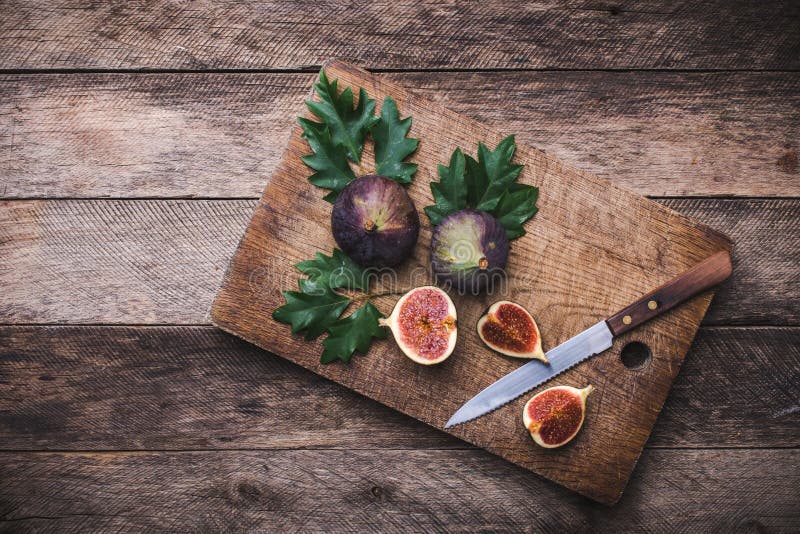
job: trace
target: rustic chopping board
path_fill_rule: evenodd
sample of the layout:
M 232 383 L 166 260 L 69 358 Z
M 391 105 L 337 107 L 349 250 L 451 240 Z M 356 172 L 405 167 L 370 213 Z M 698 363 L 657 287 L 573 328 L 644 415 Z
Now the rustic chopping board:
M 536 149 L 518 146 L 515 162 L 525 165 L 519 181 L 540 186 L 539 213 L 526 225 L 527 235 L 511 243 L 507 286 L 501 296 L 453 296 L 458 311 L 459 335 L 455 352 L 444 364 L 428 367 L 417 365 L 404 356 L 391 338 L 375 342 L 367 355 L 356 354 L 349 364 L 320 365 L 321 341 L 307 342 L 271 318 L 272 311 L 283 303 L 282 290 L 295 289 L 299 273 L 292 266 L 321 252 L 329 254 L 335 245 L 330 230 L 331 205 L 321 199 L 325 192 L 306 181 L 311 172 L 299 159 L 310 151 L 296 127 L 282 159 L 270 180 L 229 268 L 211 311 L 214 325 L 441 430 L 454 411 L 481 389 L 526 362 L 492 353 L 481 342 L 474 328 L 479 317 L 492 302 L 502 299 L 517 301 L 537 318 L 546 351 L 611 314 L 715 252 L 730 249 L 731 241 L 720 233 L 588 173 L 573 168 Z M 553 451 L 534 445 L 521 421 L 522 407 L 533 392 L 484 417 L 446 431 L 597 501 L 610 504 L 619 499 L 712 297 L 710 291 L 616 340 L 612 349 L 573 368 L 539 389 L 554 385 L 595 386 L 595 391 L 588 399 L 585 427 L 569 445 Z M 429 183 L 436 178 L 436 164 L 446 164 L 456 146 L 473 155 L 480 140 L 492 148 L 509 132 L 494 132 L 477 122 L 449 111 L 423 97 L 374 75 L 338 61 L 324 66 L 330 79 L 340 78 L 339 87 L 363 87 L 379 104 L 387 94 L 396 100 L 402 116 L 414 116 L 410 135 L 422 140 L 412 160 L 420 165 L 409 191 L 421 215 L 420 238 L 413 257 L 398 270 L 399 286 L 415 271 L 414 285 L 430 284 L 431 278 L 420 279 L 419 272 L 427 272 L 431 227 L 421 208 L 432 203 Z M 625 367 L 619 353 L 631 341 L 640 341 L 650 348 L 651 358 L 636 368 Z M 398 297 L 381 297 L 375 304 L 387 316 Z M 371 173 L 371 146 L 365 147 L 364 170 Z

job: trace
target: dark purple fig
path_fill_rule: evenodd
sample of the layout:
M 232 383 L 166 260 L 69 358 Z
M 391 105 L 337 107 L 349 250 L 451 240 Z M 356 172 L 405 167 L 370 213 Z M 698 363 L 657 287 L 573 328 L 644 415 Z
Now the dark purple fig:
M 469 292 L 476 294 L 487 288 L 491 291 L 495 283 L 504 276 L 509 249 L 509 244 L 504 227 L 491 214 L 481 211 L 466 209 L 448 215 L 434 228 L 431 247 L 431 264 L 437 283 L 451 284 L 461 292 Z
M 332 233 L 339 248 L 359 264 L 366 267 L 391 267 L 400 263 L 410 255 L 417 241 L 419 230 L 419 217 L 411 198 L 400 184 L 386 177 L 374 175 L 367 175 L 350 182 L 340 193 L 334 205 L 332 213 Z

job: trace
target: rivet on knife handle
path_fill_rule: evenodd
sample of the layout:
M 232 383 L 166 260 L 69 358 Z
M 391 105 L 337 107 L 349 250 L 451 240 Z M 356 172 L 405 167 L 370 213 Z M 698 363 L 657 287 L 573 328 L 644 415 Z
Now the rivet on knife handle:
M 625 308 L 605 321 L 615 337 L 622 334 L 657 316 L 696 295 L 714 286 L 728 278 L 732 271 L 730 256 L 726 250 L 713 255 Z

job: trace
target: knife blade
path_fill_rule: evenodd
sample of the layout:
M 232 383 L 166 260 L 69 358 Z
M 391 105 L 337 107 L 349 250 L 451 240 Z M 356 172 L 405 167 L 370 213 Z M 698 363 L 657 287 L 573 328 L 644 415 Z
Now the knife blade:
M 444 427 L 449 428 L 455 425 L 464 423 L 493 411 L 585 360 L 610 348 L 614 338 L 661 314 L 705 290 L 710 288 L 728 278 L 733 270 L 728 251 L 720 251 L 665 284 L 645 295 L 632 304 L 607 319 L 601 321 L 545 353 L 550 365 L 536 360 L 527 363 L 491 384 L 468 401 L 452 415 Z
M 613 334 L 605 321 L 601 321 L 547 352 L 548 365 L 538 360 L 527 363 L 488 386 L 462 406 L 450 419 L 445 426 L 446 428 L 469 421 L 502 406 L 586 359 L 610 348 L 613 343 Z

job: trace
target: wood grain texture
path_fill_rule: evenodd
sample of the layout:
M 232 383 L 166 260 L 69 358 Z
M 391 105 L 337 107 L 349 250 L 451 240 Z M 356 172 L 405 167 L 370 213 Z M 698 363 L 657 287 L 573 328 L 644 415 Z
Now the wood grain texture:
M 781 0 L 765 5 L 747 0 L 675 3 L 667 0 L 623 1 L 612 4 L 574 0 L 558 3 L 543 1 L 524 3 L 494 0 L 487 2 L 388 1 L 347 3 L 302 1 L 220 2 L 133 1 L 120 4 L 29 2 L 17 0 L 2 3 L 0 69 L 152 68 L 181 69 L 290 69 L 317 66 L 333 56 L 369 67 L 410 69 L 431 68 L 617 68 L 800 69 L 798 34 L 800 11 L 796 2 Z
M 0 201 L 0 297 L 0 323 L 208 324 L 207 313 L 229 260 L 257 202 L 249 200 L 146 200 L 118 201 L 61 200 L 55 201 Z M 800 286 L 796 259 L 800 252 L 800 200 L 663 199 L 662 204 L 725 232 L 735 240 L 733 277 L 721 286 L 705 319 L 705 324 L 800 325 Z
M 767 327 L 745 328 L 712 327 L 700 330 L 670 394 L 649 442 L 652 446 L 700 446 L 705 443 L 726 447 L 746 446 L 759 447 L 785 446 L 797 448 L 799 442 L 800 394 L 796 386 L 800 381 L 800 333 L 797 328 L 788 329 Z M 784 435 L 785 440 L 781 446 L 773 440 L 778 435 Z M 726 437 L 724 445 L 715 437 L 715 433 Z M 742 417 L 742 422 L 736 422 L 737 417 Z M 776 436 L 767 436 L 774 431 Z
M 354 449 L 463 448 L 469 445 L 211 327 L 2 327 L 0 333 L 0 448 L 6 450 L 146 450 L 338 448 Z M 648 447 L 800 447 L 800 398 L 794 385 L 800 380 L 800 328 L 753 328 L 703 327 L 698 334 L 648 442 Z
M 103 323 L 205 323 L 212 297 L 254 205 L 254 201 L 178 201 L 130 202 L 58 201 L 7 202 L 0 206 L 0 240 L 3 284 L 8 298 L 1 306 L 2 316 L 14 322 L 71 322 L 66 316 L 82 316 L 78 322 Z M 41 313 L 42 303 L 50 312 Z
M 710 532 L 793 532 L 800 526 L 800 514 L 797 501 L 799 451 L 795 450 L 705 451 L 647 450 L 620 505 L 610 508 L 595 504 L 481 451 L 347 451 L 301 450 L 264 452 L 118 453 L 76 454 L 72 453 L 0 454 L 0 492 L 2 496 L 0 528 L 12 531 L 136 531 L 389 532 L 507 531 L 512 532 L 603 532 L 664 530 Z
M 545 72 L 437 73 L 424 72 L 385 75 L 455 111 L 466 114 L 501 132 L 515 132 L 519 141 L 544 150 L 643 195 L 800 196 L 800 169 L 797 164 L 800 134 L 800 73 Z M 0 197 L 257 197 L 274 169 L 307 93 L 312 74 L 186 73 L 180 74 L 65 74 L 0 76 Z
M 285 153 L 261 198 L 210 310 L 213 324 L 378 401 L 440 429 L 456 409 L 477 392 L 520 365 L 518 361 L 492 355 L 471 328 L 491 302 L 502 299 L 515 301 L 531 311 L 543 329 L 543 347 L 551 348 L 625 306 L 643 294 L 732 244 L 724 235 L 599 178 L 570 167 L 540 151 L 518 145 L 514 160 L 525 166 L 519 181 L 540 186 L 539 211 L 525 236 L 513 242 L 504 280 L 491 295 L 453 295 L 462 327 L 454 356 L 439 365 L 423 369 L 410 362 L 393 343 L 374 343 L 368 354 L 346 365 L 321 365 L 317 356 L 321 342 L 307 343 L 271 318 L 274 310 L 285 302 L 281 291 L 295 287 L 293 263 L 335 246 L 326 221 L 331 209 L 321 199 L 321 192 L 306 181 L 296 180 L 308 171 L 300 158 L 309 151 L 298 127 L 293 133 Z M 708 291 L 617 340 L 613 348 L 559 375 L 559 383 L 569 385 L 593 384 L 598 391 L 588 409 L 588 424 L 570 445 L 555 452 L 535 447 L 519 419 L 525 399 L 518 399 L 481 418 L 446 430 L 451 434 L 601 502 L 614 503 L 621 494 L 711 299 Z M 454 147 L 475 147 L 480 140 L 494 147 L 503 136 L 367 72 L 337 61 L 326 66 L 327 75 L 344 86 L 364 87 L 377 101 L 392 95 L 404 115 L 414 116 L 414 134 L 425 140 L 413 157 L 422 167 L 407 192 L 420 207 L 432 203 L 429 182 L 435 178 L 429 170 L 438 162 L 447 161 Z M 422 224 L 419 242 L 412 256 L 388 278 L 388 284 L 373 291 L 391 290 L 432 284 L 428 269 L 430 226 Z M 636 371 L 627 370 L 618 358 L 622 345 L 634 339 L 650 345 L 654 356 L 650 364 Z M 374 300 L 381 312 L 388 316 L 397 297 L 384 297 Z M 372 172 L 369 155 L 362 158 L 365 173 Z M 616 405 L 615 411 L 602 410 L 604 402 Z

